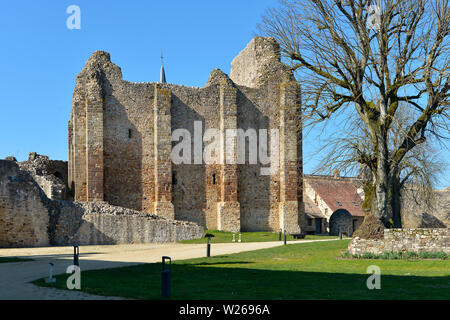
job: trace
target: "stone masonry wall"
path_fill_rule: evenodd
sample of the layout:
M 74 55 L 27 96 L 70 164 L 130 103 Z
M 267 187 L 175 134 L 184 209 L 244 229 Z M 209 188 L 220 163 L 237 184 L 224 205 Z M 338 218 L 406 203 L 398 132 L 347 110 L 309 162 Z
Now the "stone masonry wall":
M 18 163 L 12 160 L 0 160 L 0 247 L 31 247 L 55 245 L 88 244 L 108 244 L 162 242 L 169 242 L 201 238 L 204 232 L 202 227 L 194 223 L 168 219 L 155 215 L 110 205 L 105 202 L 75 202 L 64 200 L 53 200 L 48 198 L 41 187 L 34 179 L 32 174 L 27 170 L 21 170 Z
M 188 222 L 171 220 L 158 216 L 120 207 L 112 206 L 104 202 L 67 202 L 61 204 L 61 209 L 56 221 L 57 225 L 53 240 L 54 245 L 68 245 L 77 244 L 81 245 L 110 244 L 115 244 L 165 242 L 171 242 L 201 238 L 204 234 L 204 229 L 197 224 Z
M 274 38 L 255 37 L 250 42 L 233 60 L 231 64 L 230 77 L 237 85 L 253 88 L 259 87 L 263 84 L 273 81 L 274 78 L 278 78 L 282 82 L 287 82 L 295 80 L 292 75 L 288 70 L 288 67 L 284 65 L 280 62 L 280 49 L 279 45 Z
M 42 190 L 27 171 L 21 171 L 16 161 L 0 160 L 0 247 L 21 247 L 44 246 L 49 245 L 48 227 L 49 219 L 48 212 L 44 201 L 46 197 Z
M 413 252 L 443 252 L 450 253 L 450 229 L 446 228 L 437 228 L 433 229 L 419 228 L 414 229 L 384 229 L 384 239 L 380 240 L 361 239 L 357 237 L 353 238 L 347 250 L 352 254 L 363 254 L 367 252 L 369 253 L 380 254 L 386 252 L 415 251 Z
M 441 228 L 450 227 L 450 186 L 443 190 L 433 190 L 433 198 L 431 203 L 427 203 L 421 198 L 417 196 L 417 191 L 413 189 L 407 189 L 402 192 L 402 208 L 401 208 L 403 227 L 410 228 Z
M 48 198 L 57 200 L 70 199 L 71 197 L 68 191 L 68 175 L 67 162 L 56 160 L 50 160 L 48 156 L 40 155 L 35 152 L 31 152 L 27 161 L 18 162 L 20 169 L 28 172 L 39 185 Z

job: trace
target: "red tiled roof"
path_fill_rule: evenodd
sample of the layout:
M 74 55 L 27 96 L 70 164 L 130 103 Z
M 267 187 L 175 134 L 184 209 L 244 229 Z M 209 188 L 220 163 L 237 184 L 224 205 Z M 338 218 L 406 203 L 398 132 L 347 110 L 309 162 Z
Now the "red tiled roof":
M 351 180 L 341 178 L 335 179 L 329 177 L 317 178 L 319 177 L 309 178 L 306 177 L 306 180 L 314 190 L 322 199 L 333 212 L 339 209 L 344 209 L 351 213 L 352 216 L 365 216 L 362 207 L 363 201 L 357 192 L 357 188 Z

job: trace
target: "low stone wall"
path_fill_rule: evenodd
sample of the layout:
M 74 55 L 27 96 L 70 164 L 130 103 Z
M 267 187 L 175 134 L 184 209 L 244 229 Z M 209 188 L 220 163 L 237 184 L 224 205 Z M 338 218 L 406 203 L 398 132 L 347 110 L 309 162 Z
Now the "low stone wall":
M 432 229 L 424 228 L 417 228 L 413 229 L 384 229 L 384 239 L 376 240 L 361 239 L 358 237 L 353 238 L 348 248 L 349 253 L 354 255 L 367 253 L 380 254 L 387 252 L 399 252 L 403 251 L 424 252 L 443 252 L 450 253 L 450 233 L 449 228 L 436 228 Z
M 59 216 L 56 220 L 56 225 L 53 239 L 53 243 L 57 245 L 70 245 L 76 243 L 81 245 L 110 244 L 144 243 L 165 242 L 176 242 L 174 241 L 197 239 L 203 237 L 204 233 L 203 227 L 190 222 L 167 219 L 156 215 L 141 212 L 121 207 L 113 206 L 103 202 L 66 202 L 61 206 L 61 210 Z

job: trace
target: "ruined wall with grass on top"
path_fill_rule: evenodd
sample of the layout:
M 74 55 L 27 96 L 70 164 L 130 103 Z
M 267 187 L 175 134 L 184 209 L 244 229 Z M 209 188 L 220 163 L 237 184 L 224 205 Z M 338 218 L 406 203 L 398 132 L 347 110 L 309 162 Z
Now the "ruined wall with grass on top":
M 125 244 L 142 243 L 157 243 L 172 242 L 202 238 L 204 234 L 204 229 L 200 226 L 191 222 L 179 221 L 167 219 L 159 216 L 129 209 L 110 205 L 104 202 L 61 202 L 58 217 L 54 220 L 57 225 L 52 241 L 56 245 L 70 245 L 74 244 L 83 245 Z

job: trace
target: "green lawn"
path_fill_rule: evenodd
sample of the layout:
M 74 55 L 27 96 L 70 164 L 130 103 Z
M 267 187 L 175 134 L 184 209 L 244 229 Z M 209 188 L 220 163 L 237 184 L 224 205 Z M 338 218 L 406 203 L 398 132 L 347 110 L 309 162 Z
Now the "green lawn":
M 360 260 L 339 258 L 341 252 L 347 248 L 349 240 L 294 244 L 267 249 L 222 256 L 175 261 L 172 267 L 172 299 L 178 299 L 450 299 L 450 260 Z M 94 294 L 117 296 L 140 299 L 160 299 L 161 263 L 154 263 L 130 267 L 82 272 L 81 285 L 83 291 Z M 378 265 L 381 270 L 381 290 L 367 290 L 366 281 L 369 276 L 365 271 L 369 265 Z M 55 287 L 65 288 L 66 275 L 59 275 Z M 41 279 L 34 282 L 39 285 L 46 285 Z
M 241 242 L 257 242 L 274 241 L 278 241 L 279 236 L 278 232 L 241 232 Z M 211 243 L 231 243 L 233 238 L 233 233 L 214 230 L 208 230 L 204 233 L 209 233 L 215 236 L 211 239 Z M 330 239 L 337 239 L 337 236 L 306 235 L 305 239 L 294 239 L 292 235 L 287 235 L 287 241 L 299 240 L 297 241 L 307 240 Z M 206 243 L 206 238 L 180 241 L 180 243 L 194 244 L 199 243 Z M 239 234 L 237 232 L 235 235 L 235 241 L 237 242 L 239 238 Z M 284 239 L 282 234 L 282 240 Z
M 4 263 L 19 262 L 33 261 L 33 259 L 24 258 L 12 257 L 0 257 L 0 263 Z

